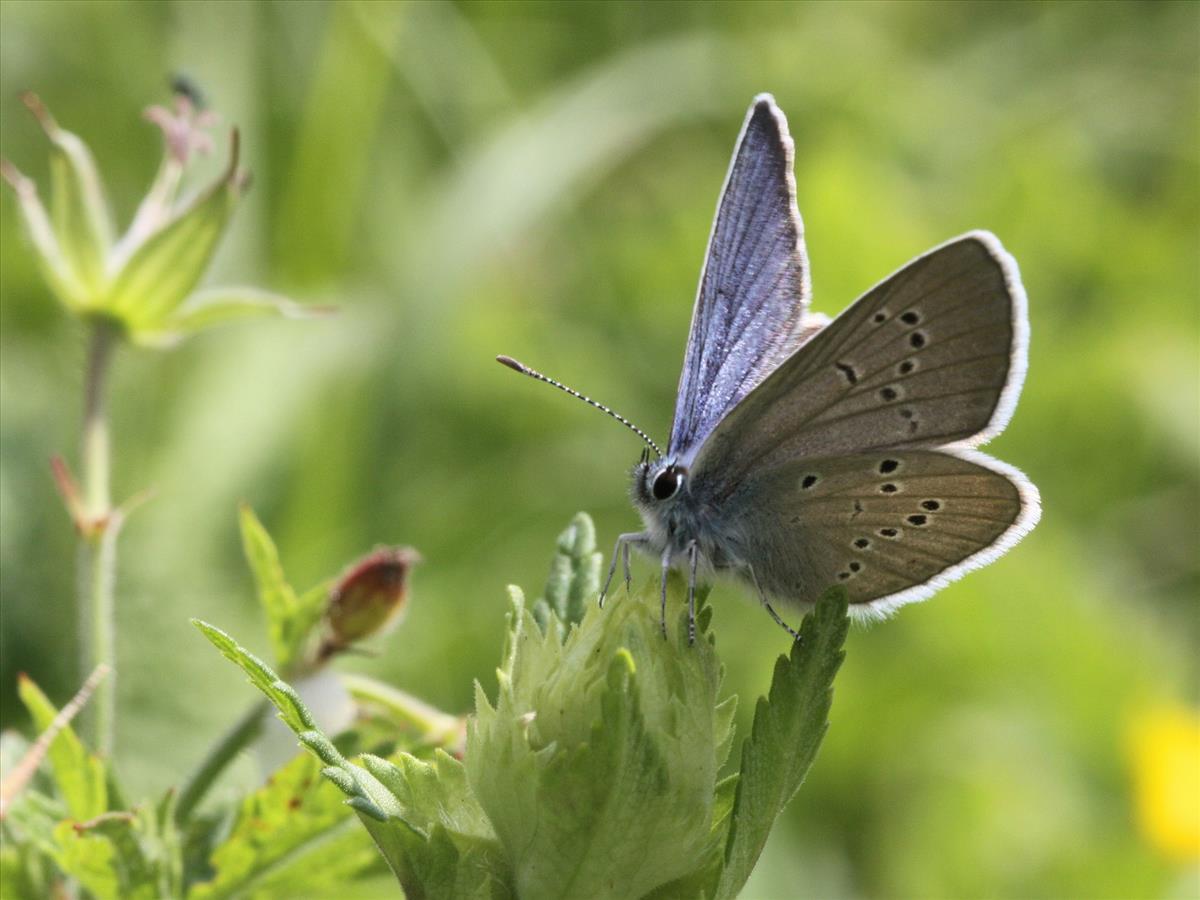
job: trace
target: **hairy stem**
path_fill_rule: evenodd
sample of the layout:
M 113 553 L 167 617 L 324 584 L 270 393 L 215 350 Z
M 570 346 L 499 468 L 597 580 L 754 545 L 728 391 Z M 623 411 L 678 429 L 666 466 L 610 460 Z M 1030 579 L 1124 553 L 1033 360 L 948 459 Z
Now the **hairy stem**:
M 188 778 L 181 789 L 176 806 L 176 821 L 184 822 L 229 763 L 258 736 L 262 729 L 265 716 L 271 704 L 264 699 L 252 705 L 214 744 Z
M 118 336 L 114 326 L 105 320 L 95 320 L 92 324 L 84 382 L 84 405 L 82 446 L 84 503 L 93 520 L 105 519 L 111 510 L 110 471 L 110 451 L 107 415 L 107 385 L 115 343 Z
M 92 325 L 84 383 L 84 405 L 82 447 L 82 499 L 87 521 L 79 523 L 81 532 L 78 559 L 78 604 L 81 630 L 82 672 L 104 664 L 114 672 L 99 685 L 90 710 L 92 744 L 101 755 L 110 756 L 113 750 L 115 711 L 115 614 L 114 591 L 116 568 L 116 541 L 120 526 L 120 516 L 112 509 L 110 479 L 110 451 L 106 403 L 108 377 L 118 335 L 112 323 L 97 319 Z

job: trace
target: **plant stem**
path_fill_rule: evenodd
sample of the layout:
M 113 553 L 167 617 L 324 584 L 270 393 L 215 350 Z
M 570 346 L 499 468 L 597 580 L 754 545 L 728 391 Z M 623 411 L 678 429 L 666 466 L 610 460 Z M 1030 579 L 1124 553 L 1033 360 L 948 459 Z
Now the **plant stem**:
M 349 673 L 339 673 L 342 683 L 356 701 L 364 701 L 377 704 L 385 708 L 398 719 L 409 724 L 429 743 L 436 746 L 455 748 L 462 742 L 464 734 L 463 720 L 459 717 L 442 711 L 399 689 L 366 676 Z
M 111 509 L 110 472 L 110 451 L 107 415 L 107 382 L 117 335 L 114 325 L 98 318 L 92 324 L 84 386 L 84 406 L 82 450 L 84 503 L 92 518 L 98 520 L 106 518 Z
M 250 707 L 213 745 L 181 789 L 176 806 L 176 821 L 184 822 L 220 774 L 233 759 L 258 736 L 262 729 L 265 715 L 270 707 L 268 700 L 261 700 Z
M 110 481 L 110 451 L 106 401 L 108 376 L 118 334 L 112 324 L 100 319 L 93 321 L 85 373 L 82 448 L 82 492 L 86 521 L 78 523 L 81 533 L 78 558 L 78 602 L 81 630 L 82 672 L 104 664 L 113 672 L 99 685 L 90 710 L 93 746 L 103 756 L 111 756 L 114 740 L 115 708 L 115 601 L 116 541 L 120 526 L 120 515 L 112 509 Z

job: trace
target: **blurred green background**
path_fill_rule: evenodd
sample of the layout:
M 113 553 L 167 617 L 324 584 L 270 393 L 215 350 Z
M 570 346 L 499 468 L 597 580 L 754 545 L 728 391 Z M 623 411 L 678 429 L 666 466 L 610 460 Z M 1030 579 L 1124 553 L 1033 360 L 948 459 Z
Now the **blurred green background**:
M 46 184 L 44 139 L 14 95 L 29 87 L 93 147 L 125 223 L 158 164 L 159 135 L 139 119 L 143 106 L 166 99 L 169 73 L 188 72 L 228 123 L 238 124 L 255 186 L 224 243 L 211 281 L 254 284 L 341 308 L 336 319 L 302 322 L 257 321 L 205 334 L 172 353 L 124 352 L 118 362 L 114 403 L 117 494 L 157 490 L 123 535 L 120 581 L 120 750 L 124 774 L 142 791 L 174 784 L 251 697 L 251 688 L 187 624 L 197 615 L 267 649 L 236 533 L 236 502 L 247 499 L 278 539 L 286 568 L 301 587 L 328 576 L 376 543 L 412 543 L 424 556 L 407 621 L 374 658 L 349 661 L 455 712 L 470 708 L 473 678 L 493 686 L 508 582 L 539 588 L 556 534 L 577 509 L 594 514 L 603 545 L 637 523 L 625 497 L 637 439 L 593 412 L 499 368 L 493 355 L 512 353 L 610 404 L 657 436 L 666 437 L 694 292 L 715 202 L 745 108 L 755 92 L 771 90 L 789 117 L 818 310 L 833 314 L 907 259 L 973 226 L 994 230 L 1022 265 L 1033 333 L 1028 383 L 1011 426 L 989 451 L 1026 471 L 1043 492 L 1043 523 L 1008 556 L 886 623 L 852 634 L 824 749 L 746 892 L 753 897 L 1194 897 L 1200 890 L 1194 859 L 1147 824 L 1155 809 L 1136 747 L 1155 746 L 1155 722 L 1197 706 L 1200 389 L 1200 6 L 1191 3 L 897 4 L 5 2 L 0 7 L 2 154 Z M 3 608 L 0 671 L 4 726 L 22 724 L 13 683 L 25 670 L 60 701 L 74 690 L 73 534 L 48 477 L 49 455 L 76 450 L 83 334 L 46 293 L 23 241 L 10 195 L 0 212 L 0 481 Z M 715 592 L 716 626 L 743 726 L 787 639 L 737 587 Z

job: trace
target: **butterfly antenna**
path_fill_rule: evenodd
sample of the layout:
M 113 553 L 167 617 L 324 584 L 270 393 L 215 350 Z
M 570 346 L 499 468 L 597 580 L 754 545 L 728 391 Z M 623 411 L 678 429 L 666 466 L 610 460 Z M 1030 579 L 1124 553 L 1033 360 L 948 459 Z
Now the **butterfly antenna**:
M 605 413 L 637 434 L 654 452 L 659 457 L 663 456 L 660 449 L 646 433 L 631 422 L 605 405 L 599 403 L 560 382 L 541 373 L 508 356 L 501 355 L 496 357 L 498 362 L 516 371 L 553 386 Z

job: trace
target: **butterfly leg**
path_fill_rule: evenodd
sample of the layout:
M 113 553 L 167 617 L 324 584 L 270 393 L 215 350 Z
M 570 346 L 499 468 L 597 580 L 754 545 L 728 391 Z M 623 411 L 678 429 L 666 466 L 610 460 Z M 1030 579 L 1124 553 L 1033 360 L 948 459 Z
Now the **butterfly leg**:
M 667 598 L 668 576 L 671 564 L 672 556 L 672 550 L 669 544 L 664 551 L 662 557 L 661 595 L 660 602 L 660 627 L 663 638 L 667 639 L 667 631 L 666 614 Z
M 623 558 L 625 582 L 628 591 L 631 581 L 630 558 L 630 545 L 636 543 L 645 543 L 648 539 L 648 535 L 644 533 L 623 533 L 618 536 L 613 552 L 611 562 L 603 588 L 599 595 L 598 604 L 602 609 L 617 568 L 618 558 Z
M 775 622 L 792 636 L 793 640 L 800 641 L 800 634 L 788 625 L 782 619 L 770 604 L 765 593 L 760 584 L 752 566 L 747 563 L 746 568 L 749 572 L 754 585 L 759 595 L 760 601 Z
M 694 645 L 696 632 L 695 597 L 697 565 L 699 553 L 697 541 L 693 540 L 688 545 L 687 549 L 690 570 L 688 592 L 688 640 L 689 646 Z

